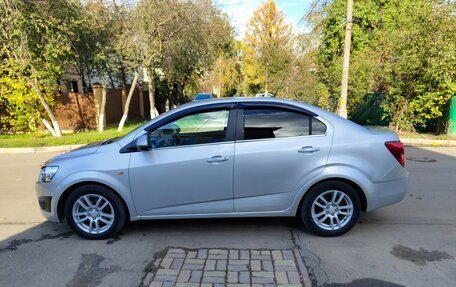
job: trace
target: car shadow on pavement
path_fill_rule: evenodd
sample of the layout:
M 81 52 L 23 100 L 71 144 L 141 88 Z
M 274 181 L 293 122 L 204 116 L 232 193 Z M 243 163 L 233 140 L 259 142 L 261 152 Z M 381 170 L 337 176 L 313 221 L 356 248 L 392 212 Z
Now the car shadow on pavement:
M 178 238 L 184 235 L 205 238 L 212 236 L 223 239 L 225 242 L 230 236 L 240 238 L 244 235 L 251 236 L 258 236 L 258 232 L 262 231 L 266 233 L 286 232 L 292 229 L 297 229 L 307 233 L 306 229 L 302 226 L 299 220 L 295 218 L 224 218 L 202 219 L 178 219 L 154 220 L 127 222 L 119 234 L 112 238 L 104 240 L 92 241 L 111 245 L 125 237 L 130 239 L 137 238 L 141 238 L 146 236 L 173 237 Z M 0 255 L 8 252 L 15 251 L 23 245 L 49 240 L 66 240 L 70 238 L 73 240 L 85 240 L 76 235 L 65 222 L 61 223 L 44 222 L 27 229 L 26 229 L 0 241 Z M 186 239 L 183 239 L 180 245 L 185 245 L 189 243 Z

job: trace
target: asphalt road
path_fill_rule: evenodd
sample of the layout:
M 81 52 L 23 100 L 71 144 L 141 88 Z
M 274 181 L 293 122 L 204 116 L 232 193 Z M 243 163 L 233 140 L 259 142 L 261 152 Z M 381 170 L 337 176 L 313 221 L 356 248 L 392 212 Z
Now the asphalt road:
M 60 225 L 46 222 L 39 211 L 34 192 L 34 184 L 40 164 L 54 154 L 32 154 L 0 155 L 0 286 L 139 286 L 161 251 L 168 247 L 205 248 L 300 249 L 315 286 L 456 286 L 456 148 L 407 148 L 407 167 L 412 175 L 408 193 L 403 202 L 362 216 L 358 225 L 346 235 L 335 238 L 322 238 L 311 235 L 293 219 L 229 219 L 151 221 L 128 224 L 117 238 L 101 241 L 85 241 L 73 234 L 65 224 Z

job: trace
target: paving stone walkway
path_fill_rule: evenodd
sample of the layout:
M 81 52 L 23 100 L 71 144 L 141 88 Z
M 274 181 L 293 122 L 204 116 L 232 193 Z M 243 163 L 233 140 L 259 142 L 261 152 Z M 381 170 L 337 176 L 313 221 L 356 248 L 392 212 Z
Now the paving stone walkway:
M 250 250 L 228 249 L 194 249 L 173 248 L 163 251 L 164 256 L 156 260 L 154 270 L 146 276 L 145 285 L 153 287 L 217 287 L 221 286 L 236 287 L 271 287 L 275 286 L 282 287 L 300 287 L 305 285 L 307 274 L 301 258 L 298 254 L 289 249 L 283 250 Z

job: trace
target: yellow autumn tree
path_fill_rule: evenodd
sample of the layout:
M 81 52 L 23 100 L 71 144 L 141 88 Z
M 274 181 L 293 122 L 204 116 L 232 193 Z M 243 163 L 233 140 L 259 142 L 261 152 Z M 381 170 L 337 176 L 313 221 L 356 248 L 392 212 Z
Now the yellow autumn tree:
M 284 92 L 284 83 L 289 72 L 292 67 L 294 58 L 293 50 L 294 40 L 291 26 L 286 23 L 284 13 L 278 10 L 274 0 L 268 0 L 254 11 L 254 14 L 248 25 L 243 43 L 244 78 L 244 89 L 247 94 L 265 92 L 272 93 L 278 96 L 282 96 Z

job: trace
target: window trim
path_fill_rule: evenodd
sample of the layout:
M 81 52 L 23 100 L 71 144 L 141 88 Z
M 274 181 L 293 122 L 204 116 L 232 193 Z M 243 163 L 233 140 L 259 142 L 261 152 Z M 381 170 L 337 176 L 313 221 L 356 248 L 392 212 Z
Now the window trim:
M 244 105 L 243 109 L 239 106 L 236 121 L 236 142 L 250 142 L 255 141 L 276 140 L 291 139 L 295 138 L 312 137 L 319 137 L 326 136 L 328 132 L 328 125 L 324 122 L 316 118 L 318 115 L 312 112 L 294 107 L 290 108 L 290 106 L 286 105 L 276 105 L 268 104 L 248 103 L 251 105 Z M 309 117 L 309 135 L 274 138 L 248 139 L 244 139 L 244 123 L 245 125 L 244 116 L 244 111 L 251 109 L 259 109 L 278 110 L 304 115 Z M 326 129 L 325 134 L 312 135 L 312 124 L 314 118 L 319 121 L 325 125 Z
M 296 139 L 311 138 L 325 137 L 328 135 L 326 134 L 319 134 L 321 135 L 316 135 L 298 136 L 289 137 L 275 138 L 270 138 L 252 139 L 247 139 L 249 140 L 244 139 L 240 140 L 236 140 L 236 143 L 243 143 L 254 142 L 271 141 L 290 140 Z
M 226 109 L 231 111 L 231 110 L 236 108 L 236 103 L 217 103 L 209 105 L 202 106 L 198 106 L 179 111 L 164 118 L 158 121 L 147 126 L 144 130 L 148 132 L 155 129 L 174 121 L 180 118 L 194 114 L 205 112 L 220 110 Z
M 317 117 L 318 115 L 306 109 L 289 104 L 278 102 L 268 102 L 250 101 L 248 102 L 239 102 L 238 105 L 238 109 L 259 109 L 264 108 L 281 109 L 290 111 L 298 113 L 305 114 L 310 116 Z

